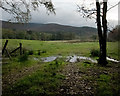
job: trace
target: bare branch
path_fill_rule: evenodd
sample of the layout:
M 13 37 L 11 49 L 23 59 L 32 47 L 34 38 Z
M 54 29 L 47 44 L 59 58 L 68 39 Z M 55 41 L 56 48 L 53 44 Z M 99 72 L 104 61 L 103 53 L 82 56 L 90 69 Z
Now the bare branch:
M 10 14 L 12 14 L 15 20 L 19 22 L 24 23 L 24 22 L 26 23 L 30 21 L 31 19 L 31 11 L 34 10 L 34 11 L 38 10 L 38 9 L 40 5 L 44 5 L 47 10 L 48 14 L 50 13 L 48 12 L 56 14 L 55 13 L 55 9 L 52 3 L 53 2 L 46 0 L 48 1 L 44 0 L 31 0 L 33 1 L 29 0 L 9 0 L 11 1 L 6 0 L 2 0 L 1 2 L 0 0 L 0 8 L 2 8 L 2 9 Z
M 84 18 L 85 17 L 91 19 L 93 18 L 96 19 L 95 15 L 96 17 L 96 12 L 97 12 L 95 8 L 90 9 L 83 7 L 85 6 L 79 7 L 81 6 L 77 5 L 78 9 L 78 12 L 82 14 Z
M 118 2 L 118 3 L 109 8 L 107 11 L 109 11 L 113 8 L 120 4 L 120 2 Z

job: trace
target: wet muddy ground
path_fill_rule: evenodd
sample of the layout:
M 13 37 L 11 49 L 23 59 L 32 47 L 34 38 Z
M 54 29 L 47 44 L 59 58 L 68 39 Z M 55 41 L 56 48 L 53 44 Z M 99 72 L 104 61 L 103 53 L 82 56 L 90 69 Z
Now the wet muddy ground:
M 120 63 L 112 63 L 113 64 L 112 66 L 108 66 L 104 68 L 103 67 L 99 67 L 95 66 L 96 67 L 91 67 L 83 68 L 81 65 L 80 67 L 80 63 L 70 63 L 66 65 L 62 71 L 61 69 L 61 73 L 67 77 L 63 80 L 59 90 L 59 94 L 60 94 L 64 96 L 68 95 L 75 96 L 73 95 L 86 96 L 95 96 L 99 94 L 98 92 L 97 94 L 98 90 L 97 88 L 99 87 L 98 83 L 98 79 L 99 79 L 101 75 L 110 76 L 112 74 L 116 74 L 120 72 L 119 70 L 120 68 L 119 64 L 120 64 Z M 103 87 L 107 88 L 107 86 L 112 86 L 112 82 L 114 81 L 113 77 L 111 77 L 111 81 L 110 81 L 107 81 L 108 85 L 106 86 L 103 85 Z M 113 84 L 113 86 L 116 88 L 113 88 L 113 90 L 117 88 L 119 84 L 119 82 L 118 85 Z M 117 78 L 115 82 L 117 82 L 119 81 Z M 116 96 L 120 96 L 118 94 L 120 93 L 117 93 Z M 105 90 L 107 89 L 102 88 Z M 107 95 L 102 95 L 105 96 Z M 113 93 L 114 95 L 114 92 Z
M 63 96 L 70 95 L 75 96 L 73 95 L 86 96 L 96 96 L 97 92 L 97 80 L 100 76 L 102 74 L 108 75 L 113 74 L 119 73 L 120 66 L 118 65 L 120 64 L 119 61 L 113 59 L 107 58 L 108 59 L 114 62 L 109 65 L 105 67 L 101 67 L 97 66 L 97 61 L 88 57 L 78 56 L 67 56 L 65 60 L 67 63 L 62 69 L 57 72 L 65 76 L 65 78 L 62 82 L 59 88 L 58 89 L 58 94 Z M 31 74 L 40 68 L 40 67 L 39 63 L 38 65 L 29 67 L 27 67 L 23 69 L 16 73 L 11 73 L 6 76 L 3 76 L 3 91 L 5 87 L 6 88 L 7 85 L 11 85 L 13 84 L 21 78 L 23 78 L 23 77 Z M 49 57 L 42 58 L 40 59 L 44 62 L 50 62 L 56 60 L 57 58 L 61 58 L 61 56 L 53 56 Z M 34 60 L 39 60 L 38 58 L 34 58 Z M 86 67 L 86 65 L 88 66 L 88 65 L 92 67 Z M 84 62 L 84 66 L 82 65 Z

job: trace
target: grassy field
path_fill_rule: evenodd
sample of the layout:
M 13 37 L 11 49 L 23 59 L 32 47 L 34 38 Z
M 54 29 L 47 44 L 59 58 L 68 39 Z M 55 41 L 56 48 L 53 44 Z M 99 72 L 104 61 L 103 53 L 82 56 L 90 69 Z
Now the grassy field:
M 47 53 L 45 54 L 41 54 L 41 56 L 42 56 L 45 57 L 43 56 L 59 55 L 65 56 L 77 54 L 76 55 L 86 56 L 90 56 L 90 51 L 93 49 L 99 49 L 99 43 L 97 42 L 83 42 L 71 43 L 68 41 L 64 42 L 66 41 L 44 41 L 30 40 L 26 40 L 14 39 L 10 39 L 7 47 L 9 49 L 15 49 L 18 45 L 19 47 L 19 43 L 22 43 L 23 44 L 23 48 L 28 50 L 32 50 L 34 51 L 39 50 L 44 51 Z M 113 58 L 118 59 L 118 42 L 108 42 L 107 45 L 107 50 L 108 56 L 112 57 Z M 3 43 L 2 44 L 6 43 L 5 42 L 5 40 L 2 40 Z
M 118 72 L 120 67 L 118 63 L 109 62 L 107 66 L 106 67 L 102 67 L 89 61 L 83 60 L 79 62 L 74 63 L 70 63 L 65 61 L 65 57 L 71 55 L 77 55 L 90 57 L 90 51 L 93 49 L 99 49 L 99 43 L 97 42 L 75 42 L 73 43 L 69 41 L 45 41 L 29 40 L 9 39 L 8 45 L 7 47 L 8 51 L 12 50 L 18 47 L 20 42 L 21 43 L 23 44 L 23 49 L 27 51 L 28 53 L 32 52 L 34 54 L 30 55 L 16 56 L 12 57 L 12 60 L 6 59 L 3 58 L 2 72 L 3 76 L 3 96 L 43 96 L 41 95 L 50 96 L 56 96 L 69 94 L 73 95 L 74 94 L 81 94 L 81 96 L 86 96 L 86 95 L 90 96 L 94 95 L 101 96 L 119 96 L 119 81 L 119 76 Z M 119 59 L 118 56 L 118 43 L 116 42 L 108 42 L 107 45 L 108 45 L 107 49 L 108 55 L 112 58 Z M 41 57 L 53 56 L 57 56 L 55 55 L 60 55 L 64 57 L 60 58 L 59 58 L 54 61 L 50 62 L 44 62 L 40 60 Z M 4 45 L 5 41 L 6 40 L 2 40 L 2 44 Z M 80 86 L 81 89 L 76 89 L 76 85 L 78 87 Z M 40 50 L 40 54 L 38 54 L 38 50 Z M 35 58 L 39 59 L 38 60 L 33 59 Z M 76 92 L 72 92 L 73 90 L 76 91 Z M 96 59 L 96 57 L 93 58 Z M 68 85 L 71 84 L 73 85 Z M 73 89 L 70 88 L 72 87 Z

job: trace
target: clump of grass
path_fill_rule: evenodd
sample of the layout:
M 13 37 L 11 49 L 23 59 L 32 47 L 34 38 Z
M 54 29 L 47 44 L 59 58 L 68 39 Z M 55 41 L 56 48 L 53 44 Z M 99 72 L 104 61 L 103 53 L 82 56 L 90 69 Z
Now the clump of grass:
M 39 49 L 38 51 L 38 55 L 41 55 L 41 53 Z
M 46 50 L 43 50 L 42 53 L 46 53 Z
M 21 62 L 27 61 L 29 56 L 28 54 L 24 54 L 21 56 L 19 56 L 18 61 Z
M 94 64 L 88 61 L 84 61 L 86 62 L 83 62 L 83 66 L 86 67 L 93 67 L 94 65 Z
M 41 69 L 36 71 L 35 73 L 25 77 L 14 84 L 14 86 L 9 88 L 11 90 L 7 90 L 9 91 L 5 93 L 4 92 L 5 96 L 8 95 L 19 96 L 17 95 L 21 96 L 25 95 L 26 96 L 40 96 L 38 95 L 43 96 L 57 96 L 58 92 L 57 94 L 57 89 L 60 85 L 61 83 L 61 79 L 62 81 L 65 77 L 62 75 L 56 72 L 62 67 L 63 63 L 64 64 L 62 60 L 56 60 L 58 61 L 54 61 L 50 63 L 46 63 L 46 64 L 44 67 L 43 65 Z
M 113 96 L 112 88 L 111 85 L 111 81 L 110 83 L 111 79 L 111 76 L 103 74 L 101 74 L 99 78 L 97 80 L 98 85 L 97 92 L 97 96 Z
M 26 54 L 28 49 L 24 48 L 23 49 L 23 54 Z
M 28 55 L 33 55 L 34 54 L 33 50 L 29 50 L 31 51 L 28 51 Z
M 92 49 L 90 52 L 90 56 L 93 57 L 99 57 L 100 51 L 97 49 Z

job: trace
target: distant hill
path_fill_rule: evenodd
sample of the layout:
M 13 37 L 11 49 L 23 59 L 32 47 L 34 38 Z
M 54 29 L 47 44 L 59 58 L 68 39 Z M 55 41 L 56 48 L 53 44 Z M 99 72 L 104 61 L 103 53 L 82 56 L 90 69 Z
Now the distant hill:
M 32 23 L 26 24 L 12 23 L 4 21 L 2 21 L 2 27 L 6 29 L 22 30 L 29 30 L 39 32 L 47 32 L 51 33 L 62 32 L 73 32 L 79 35 L 90 35 L 97 34 L 97 29 L 92 27 L 77 27 L 62 25 L 56 24 L 50 23 L 52 24 L 42 24 Z
M 84 38 L 84 40 L 91 39 L 92 36 L 93 38 L 97 36 L 97 29 L 95 28 L 86 26 L 82 27 L 78 27 L 63 25 L 51 23 L 47 24 L 43 24 L 31 23 L 25 24 L 17 23 L 2 21 L 2 28 L 4 29 L 3 34 L 4 34 L 3 36 L 4 38 L 8 38 L 10 37 L 11 39 L 11 36 L 5 34 L 8 34 L 10 30 L 11 34 L 16 34 L 21 32 L 20 31 L 28 32 L 28 34 L 29 35 L 33 35 L 34 32 L 34 35 L 37 35 L 33 37 L 36 38 L 36 37 L 39 38 L 43 38 L 41 37 L 48 38 L 49 36 L 50 40 L 63 40 L 67 39 L 65 40 L 72 39 L 79 39 L 83 40 Z M 40 35 L 40 34 L 42 33 L 42 35 L 41 36 L 37 36 Z M 22 37 L 17 36 L 20 38 Z M 32 32 L 32 34 L 29 33 Z M 20 33 L 22 34 L 23 34 L 25 33 Z M 29 32 L 27 31 L 31 31 Z M 13 31 L 15 32 L 12 32 Z M 43 36 L 44 35 L 46 36 Z M 12 37 L 13 39 L 13 36 Z M 15 39 L 15 36 L 14 37 Z

